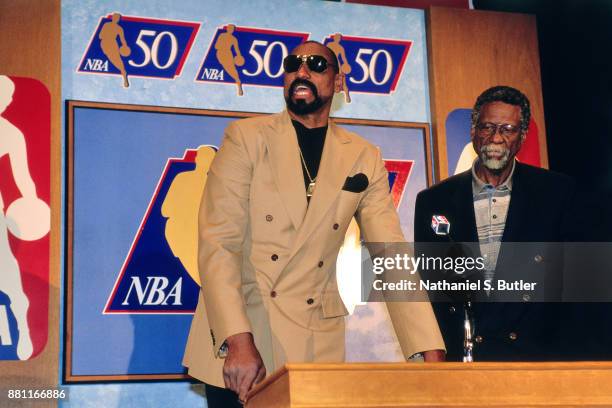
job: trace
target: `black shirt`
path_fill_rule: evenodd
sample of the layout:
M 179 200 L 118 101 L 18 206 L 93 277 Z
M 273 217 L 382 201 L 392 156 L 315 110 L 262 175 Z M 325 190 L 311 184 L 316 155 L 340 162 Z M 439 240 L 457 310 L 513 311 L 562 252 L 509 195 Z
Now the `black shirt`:
M 298 121 L 292 120 L 292 123 L 296 131 L 298 143 L 305 161 L 307 167 L 313 180 L 315 180 L 317 176 L 328 126 L 320 127 L 311 129 L 307 128 Z M 302 163 L 303 176 L 306 190 L 310 182 L 310 181 Z

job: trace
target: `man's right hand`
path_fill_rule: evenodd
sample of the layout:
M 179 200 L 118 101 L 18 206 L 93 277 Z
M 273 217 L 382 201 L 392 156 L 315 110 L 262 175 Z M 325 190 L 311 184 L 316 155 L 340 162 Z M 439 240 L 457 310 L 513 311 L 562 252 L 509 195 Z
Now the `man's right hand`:
M 223 372 L 225 387 L 230 389 L 237 393 L 241 401 L 245 401 L 247 393 L 253 386 L 265 378 L 266 372 L 264 364 L 256 347 L 251 333 L 240 333 L 231 336 L 226 339 L 228 347 L 228 353 L 224 363 Z

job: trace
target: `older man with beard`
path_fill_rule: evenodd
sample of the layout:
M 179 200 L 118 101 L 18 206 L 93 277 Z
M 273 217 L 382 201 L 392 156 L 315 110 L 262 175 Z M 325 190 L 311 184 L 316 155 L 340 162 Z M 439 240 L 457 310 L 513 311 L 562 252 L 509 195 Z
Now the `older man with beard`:
M 202 289 L 190 332 L 184 360 L 190 375 L 205 382 L 209 407 L 233 407 L 245 400 L 252 386 L 288 362 L 341 362 L 344 358 L 344 316 L 348 313 L 338 292 L 335 269 L 338 252 L 351 219 L 355 216 L 365 239 L 371 242 L 400 242 L 404 239 L 389 190 L 388 176 L 379 150 L 367 141 L 328 120 L 334 93 L 341 89 L 342 77 L 335 54 L 327 47 L 312 40 L 298 46 L 284 60 L 284 94 L 287 112 L 236 121 L 227 127 L 222 145 L 210 168 L 199 212 L 199 271 Z M 399 341 L 406 358 L 422 351 L 427 362 L 444 359 L 444 345 L 429 302 L 390 302 L 388 308 Z
M 474 343 L 473 356 L 475 361 L 509 361 L 548 360 L 562 358 L 561 351 L 563 337 L 561 329 L 562 305 L 530 302 L 532 295 L 518 291 L 514 293 L 496 291 L 499 282 L 528 275 L 532 278 L 552 277 L 553 285 L 562 285 L 563 274 L 561 258 L 538 252 L 543 246 L 531 244 L 532 254 L 527 251 L 507 252 L 510 242 L 550 243 L 569 240 L 571 210 L 573 206 L 574 182 L 569 177 L 517 162 L 515 158 L 525 140 L 530 119 L 530 104 L 525 95 L 516 89 L 506 86 L 497 86 L 486 90 L 478 97 L 472 112 L 471 140 L 478 156 L 469 170 L 454 176 L 420 193 L 417 198 L 415 212 L 415 239 L 418 249 L 431 250 L 435 246 L 423 243 L 456 242 L 474 242 L 475 257 L 483 256 L 485 268 L 478 277 L 489 282 L 494 289 L 485 293 L 473 294 L 471 297 L 485 301 L 474 305 L 473 315 L 476 331 L 472 336 Z M 450 297 L 458 303 L 433 303 L 434 308 L 447 348 L 447 359 L 460 361 L 464 354 L 464 305 L 459 299 Z M 444 215 L 451 225 L 449 235 L 437 235 L 431 226 L 433 215 Z M 520 295 L 519 302 L 509 303 L 505 301 L 514 294 Z

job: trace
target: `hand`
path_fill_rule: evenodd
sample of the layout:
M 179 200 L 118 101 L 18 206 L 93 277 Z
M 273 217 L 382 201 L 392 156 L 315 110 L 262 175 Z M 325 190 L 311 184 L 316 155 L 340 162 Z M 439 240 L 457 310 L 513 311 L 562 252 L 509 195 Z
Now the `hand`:
M 444 350 L 429 350 L 424 352 L 423 353 L 425 362 L 444 362 L 446 358 L 446 354 Z
M 231 336 L 226 339 L 228 347 L 228 354 L 225 360 L 223 371 L 225 386 L 238 394 L 240 401 L 246 401 L 246 395 L 253 385 L 263 380 L 266 374 L 266 370 L 260 355 L 254 343 L 253 338 L 251 333 L 240 333 Z

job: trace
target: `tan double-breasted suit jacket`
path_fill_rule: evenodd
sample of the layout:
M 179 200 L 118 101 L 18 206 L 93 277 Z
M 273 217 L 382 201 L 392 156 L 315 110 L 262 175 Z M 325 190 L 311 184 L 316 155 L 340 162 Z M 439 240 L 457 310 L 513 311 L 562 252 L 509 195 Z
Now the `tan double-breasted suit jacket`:
M 222 368 L 225 361 L 217 356 L 219 348 L 227 337 L 242 332 L 251 332 L 269 375 L 287 362 L 341 362 L 344 358 L 344 317 L 347 313 L 338 291 L 335 269 L 337 256 L 350 221 L 355 215 L 366 242 L 396 242 L 404 240 L 397 214 L 389 192 L 388 176 L 378 149 L 362 138 L 330 122 L 327 133 L 313 197 L 307 202 L 296 134 L 288 114 L 283 113 L 240 120 L 227 126 L 222 144 L 211 166 L 202 199 L 199 217 L 199 270 L 202 286 L 187 345 L 184 360 L 190 375 L 212 385 L 223 386 Z M 445 348 L 429 302 L 387 303 L 397 337 L 406 358 L 419 351 Z M 363 172 L 369 182 L 366 189 L 360 192 L 342 190 L 347 178 Z

